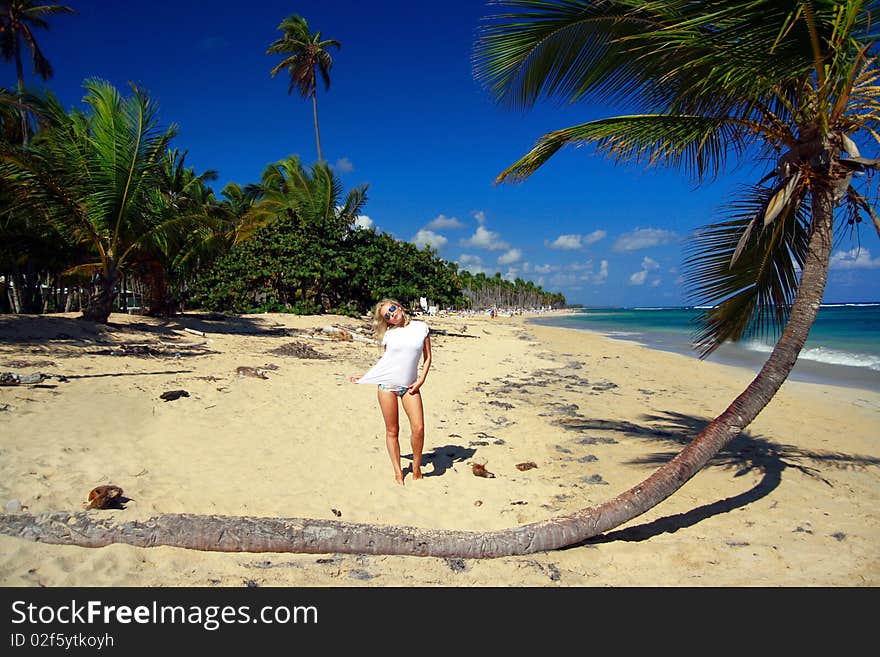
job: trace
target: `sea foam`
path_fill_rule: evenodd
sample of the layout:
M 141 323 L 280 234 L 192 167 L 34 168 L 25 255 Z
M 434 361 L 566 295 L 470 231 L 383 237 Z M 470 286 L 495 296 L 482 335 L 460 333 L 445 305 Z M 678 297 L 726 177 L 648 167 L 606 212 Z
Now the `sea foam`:
M 871 355 L 837 350 L 824 347 L 803 348 L 799 355 L 799 359 L 808 360 L 827 364 L 866 368 L 876 371 L 880 371 L 880 357 Z M 744 345 L 749 350 L 764 353 L 772 352 L 773 346 L 762 342 L 752 341 Z

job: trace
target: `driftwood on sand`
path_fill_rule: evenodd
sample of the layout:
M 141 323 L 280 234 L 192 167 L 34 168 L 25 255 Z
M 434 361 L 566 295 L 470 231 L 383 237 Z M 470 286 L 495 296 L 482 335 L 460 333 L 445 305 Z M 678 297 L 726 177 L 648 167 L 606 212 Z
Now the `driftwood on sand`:
M 13 372 L 0 372 L 0 386 L 35 385 L 42 383 L 45 380 L 51 378 L 51 375 L 45 374 L 40 372 L 28 374 L 20 374 Z

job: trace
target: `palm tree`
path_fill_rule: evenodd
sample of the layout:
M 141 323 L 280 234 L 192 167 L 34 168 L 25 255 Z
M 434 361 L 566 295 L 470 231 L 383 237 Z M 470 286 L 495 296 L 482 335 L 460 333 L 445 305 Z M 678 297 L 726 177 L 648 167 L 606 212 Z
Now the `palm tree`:
M 259 197 L 247 217 L 253 225 L 267 225 L 285 217 L 293 220 L 293 230 L 302 237 L 307 246 L 299 258 L 300 275 L 294 276 L 293 272 L 285 272 L 288 279 L 294 277 L 304 282 L 300 290 L 301 301 L 315 303 L 324 311 L 330 310 L 340 300 L 335 293 L 334 284 L 346 278 L 340 245 L 346 238 L 352 225 L 366 203 L 366 184 L 353 188 L 343 197 L 344 189 L 342 181 L 327 163 L 319 162 L 306 169 L 296 155 L 265 167 L 259 186 Z
M 272 218 L 283 215 L 296 216 L 307 230 L 324 234 L 331 239 L 341 239 L 347 229 L 354 221 L 366 202 L 366 184 L 349 191 L 343 200 L 343 182 L 326 163 L 317 163 L 306 169 L 298 157 L 292 156 L 267 166 L 263 172 L 261 181 L 256 187 L 259 191 L 259 199 L 251 211 L 251 219 L 263 224 L 271 222 Z
M 500 103 L 527 108 L 546 95 L 574 102 L 597 96 L 645 109 L 643 113 L 601 119 L 548 133 L 527 153 L 499 175 L 496 182 L 522 181 L 567 144 L 587 144 L 619 161 L 669 165 L 686 170 L 699 182 L 719 176 L 730 154 L 769 163 L 769 173 L 728 205 L 728 218 L 697 233 L 688 246 L 689 294 L 700 304 L 709 304 L 695 343 L 704 358 L 727 340 L 738 340 L 750 332 L 782 332 L 772 353 L 749 387 L 684 450 L 645 481 L 598 508 L 586 510 L 565 524 L 580 540 L 619 525 L 648 510 L 680 488 L 762 411 L 791 372 L 816 316 L 824 292 L 837 214 L 844 227 L 856 227 L 868 215 L 880 234 L 875 202 L 854 185 L 854 176 L 877 168 L 880 160 L 861 157 L 856 141 L 864 139 L 876 147 L 880 110 L 877 61 L 872 30 L 880 3 L 855 0 L 821 3 L 805 0 L 741 2 L 737 0 L 702 2 L 611 0 L 605 2 L 525 0 L 506 0 L 511 12 L 497 15 L 482 30 L 475 49 L 475 75 Z
M 573 545 L 604 532 L 644 513 L 678 490 L 760 413 L 787 378 L 806 340 L 824 292 L 837 215 L 846 229 L 869 215 L 880 231 L 873 200 L 854 187 L 860 173 L 873 171 L 879 160 L 861 157 L 856 142 L 876 143 L 880 107 L 877 62 L 870 28 L 878 2 L 794 0 L 707 0 L 703 2 L 620 0 L 506 0 L 518 13 L 498 14 L 481 33 L 475 50 L 476 74 L 501 102 L 529 106 L 546 92 L 579 101 L 591 93 L 644 107 L 647 112 L 599 120 L 546 134 L 531 151 L 499 176 L 499 180 L 523 180 L 567 143 L 588 143 L 620 160 L 656 162 L 681 167 L 701 180 L 720 174 L 728 154 L 771 158 L 769 173 L 732 207 L 730 220 L 711 225 L 694 240 L 689 261 L 693 293 L 714 303 L 698 342 L 705 356 L 723 341 L 744 335 L 751 319 L 783 329 L 771 355 L 749 386 L 676 456 L 641 483 L 598 506 L 514 528 L 489 532 L 439 531 L 405 527 L 382 527 L 326 520 L 170 515 L 112 530 L 82 514 L 59 513 L 40 522 L 34 516 L 8 515 L 0 523 L 0 531 L 46 542 L 99 546 L 118 541 L 142 546 L 165 545 L 224 551 L 294 551 L 482 557 L 532 553 Z
M 47 94 L 43 113 L 48 123 L 37 134 L 30 148 L 24 150 L 7 147 L 0 151 L 0 177 L 14 195 L 16 204 L 33 210 L 63 233 L 91 249 L 93 259 L 77 269 L 93 276 L 93 291 L 83 310 L 84 319 L 106 323 L 112 310 L 115 288 L 123 268 L 166 228 L 153 203 L 152 193 L 160 188 L 163 155 L 176 130 L 173 126 L 162 132 L 156 121 L 156 108 L 142 89 L 133 86 L 133 95 L 123 98 L 109 82 L 90 78 L 83 85 L 87 92 L 84 100 L 91 108 L 90 115 L 76 108 L 68 114 L 53 95 Z
M 191 273 L 198 261 L 195 255 L 205 251 L 205 242 L 213 240 L 217 222 L 215 214 L 223 216 L 207 183 L 217 178 L 217 172 L 211 169 L 197 175 L 193 168 L 186 166 L 187 152 L 168 148 L 162 158 L 157 187 L 150 190 L 151 211 L 159 217 L 162 230 L 152 232 L 148 239 L 144 239 L 132 255 L 132 264 L 147 284 L 149 291 L 148 314 L 154 316 L 171 316 L 178 309 L 186 272 Z M 172 283 L 176 284 L 176 294 L 172 294 Z
M 296 87 L 303 97 L 312 99 L 318 160 L 323 161 L 318 124 L 317 101 L 317 74 L 320 73 L 325 89 L 329 89 L 330 82 L 329 73 L 332 66 L 332 58 L 328 51 L 330 47 L 340 48 L 341 44 L 334 39 L 322 40 L 320 31 L 312 34 L 305 19 L 295 14 L 285 18 L 277 28 L 285 34 L 271 44 L 266 54 L 281 54 L 286 56 L 271 72 L 273 79 L 281 70 L 286 70 L 290 76 L 289 95 Z
M 238 183 L 230 182 L 221 190 L 222 198 L 219 202 L 220 215 L 225 218 L 226 230 L 222 232 L 224 236 L 222 250 L 226 251 L 233 246 L 251 238 L 260 225 L 251 221 L 250 212 L 259 193 L 256 185 L 250 185 L 243 188 Z
M 35 72 L 44 80 L 50 79 L 53 73 L 51 64 L 40 49 L 32 28 L 48 29 L 48 24 L 43 17 L 62 13 L 78 14 L 73 8 L 62 5 L 52 5 L 38 4 L 33 0 L 0 0 L 0 50 L 6 61 L 15 61 L 19 98 L 24 95 L 24 76 L 22 58 L 22 42 L 30 48 Z M 28 141 L 27 115 L 23 105 L 20 112 L 24 143 Z

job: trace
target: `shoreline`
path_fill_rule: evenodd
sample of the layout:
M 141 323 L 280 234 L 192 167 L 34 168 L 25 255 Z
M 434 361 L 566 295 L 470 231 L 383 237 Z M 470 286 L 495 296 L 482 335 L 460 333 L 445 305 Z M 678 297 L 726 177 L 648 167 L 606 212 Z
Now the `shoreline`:
M 880 392 L 880 373 L 869 368 L 820 362 L 800 357 L 786 380 L 848 388 L 862 389 L 871 392 Z M 680 340 L 680 336 L 670 336 L 659 332 L 655 335 L 645 334 L 631 335 L 621 332 L 593 327 L 587 327 L 553 324 L 553 318 L 541 317 L 530 317 L 529 321 L 537 325 L 552 326 L 579 331 L 591 331 L 608 339 L 628 341 L 655 350 L 678 354 L 698 361 L 702 360 L 694 350 Z M 757 375 L 769 355 L 769 351 L 748 350 L 737 345 L 724 344 L 707 358 L 707 362 L 738 367 L 747 371 L 753 376 Z
M 321 327 L 363 328 L 365 321 L 335 316 L 254 315 L 224 317 L 186 313 L 169 321 L 115 314 L 107 328 L 75 320 L 76 314 L 21 318 L 0 317 L 0 371 L 43 372 L 51 376 L 39 386 L 0 386 L 5 431 L 0 439 L 0 503 L 17 499 L 27 512 L 80 511 L 92 486 L 118 484 L 132 500 L 123 510 L 90 510 L 95 517 L 128 521 L 175 513 L 309 518 L 475 532 L 500 530 L 559 517 L 602 503 L 644 480 L 749 384 L 748 372 L 582 331 L 534 324 L 524 317 L 428 317 L 435 361 L 423 391 L 426 414 L 425 479 L 400 487 L 393 483 L 374 391 L 347 383 L 346 376 L 375 361 L 375 344 L 327 339 Z M 0 582 L 5 586 L 274 586 L 862 586 L 879 584 L 880 492 L 879 395 L 869 391 L 787 381 L 771 403 L 731 446 L 663 503 L 622 526 L 577 547 L 523 556 L 463 560 L 383 555 L 206 552 L 164 547 L 47 545 L 0 534 Z M 159 395 L 181 388 L 190 395 L 166 403 Z M 495 478 L 474 477 L 473 462 L 483 463 Z M 401 452 L 409 455 L 406 420 L 402 420 Z M 242 367 L 261 369 L 265 378 L 237 374 Z M 537 465 L 525 472 L 514 466 L 527 461 Z

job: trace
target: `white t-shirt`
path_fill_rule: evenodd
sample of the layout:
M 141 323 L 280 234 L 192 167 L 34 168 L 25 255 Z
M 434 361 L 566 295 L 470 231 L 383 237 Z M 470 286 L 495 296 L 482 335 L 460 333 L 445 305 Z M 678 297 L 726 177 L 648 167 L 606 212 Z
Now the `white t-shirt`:
M 377 363 L 363 376 L 356 382 L 363 384 L 369 383 L 408 386 L 414 383 L 418 377 L 418 365 L 423 352 L 425 339 L 430 329 L 425 322 L 412 320 L 407 326 L 390 328 L 385 332 L 382 343 L 385 347 L 385 351 Z

